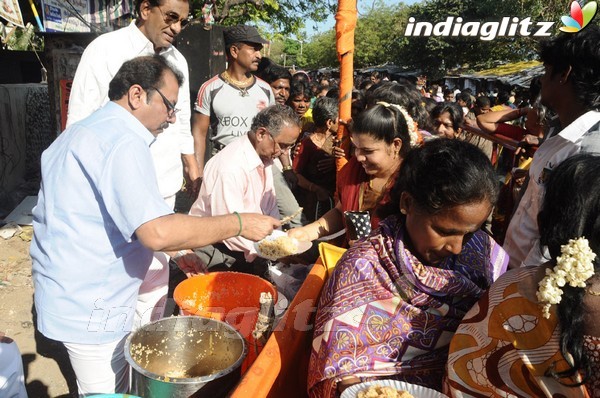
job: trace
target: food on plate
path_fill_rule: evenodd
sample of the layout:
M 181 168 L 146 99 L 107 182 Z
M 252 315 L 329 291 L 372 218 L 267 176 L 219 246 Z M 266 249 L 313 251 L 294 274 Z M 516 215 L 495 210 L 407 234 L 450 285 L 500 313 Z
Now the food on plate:
M 415 397 L 408 392 L 403 390 L 398 390 L 394 388 L 387 386 L 372 385 L 368 388 L 358 392 L 357 398 L 413 398 Z
M 288 256 L 294 254 L 298 253 L 298 244 L 297 240 L 286 235 L 282 235 L 272 239 L 267 238 L 263 240 L 258 243 L 258 248 L 260 252 L 262 257 L 273 259 L 277 259 Z

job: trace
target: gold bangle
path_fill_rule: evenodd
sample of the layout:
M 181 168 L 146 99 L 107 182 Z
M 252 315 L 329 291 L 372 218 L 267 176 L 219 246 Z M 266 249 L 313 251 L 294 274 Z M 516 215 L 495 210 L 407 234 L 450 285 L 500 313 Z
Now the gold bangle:
M 285 171 L 283 172 L 291 170 L 294 168 L 290 165 L 286 166 L 284 166 L 282 167 L 282 171 Z

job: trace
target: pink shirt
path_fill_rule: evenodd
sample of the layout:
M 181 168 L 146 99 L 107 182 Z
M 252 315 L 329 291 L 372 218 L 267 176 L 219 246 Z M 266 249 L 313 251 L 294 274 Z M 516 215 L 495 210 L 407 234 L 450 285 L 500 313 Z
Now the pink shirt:
M 264 164 L 252 145 L 247 134 L 233 141 L 208 161 L 204 169 L 204 176 L 198 199 L 191 207 L 190 214 L 198 216 L 213 216 L 230 214 L 236 211 L 240 213 L 260 213 L 279 219 L 275 191 L 273 186 L 272 163 Z M 251 262 L 257 257 L 252 241 L 241 237 L 236 237 L 223 241 L 230 250 L 243 252 L 247 261 Z

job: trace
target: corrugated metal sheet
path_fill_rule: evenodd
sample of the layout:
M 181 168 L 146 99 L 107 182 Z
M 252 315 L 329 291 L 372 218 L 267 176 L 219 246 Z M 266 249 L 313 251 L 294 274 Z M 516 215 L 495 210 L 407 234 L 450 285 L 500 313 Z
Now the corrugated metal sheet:
M 498 67 L 468 74 L 460 74 L 446 77 L 447 79 L 456 78 L 462 78 L 489 82 L 492 81 L 497 81 L 504 84 L 512 86 L 519 86 L 524 88 L 528 88 L 533 77 L 543 74 L 544 70 L 543 65 L 538 61 L 526 61 L 524 62 L 514 63 L 502 65 Z

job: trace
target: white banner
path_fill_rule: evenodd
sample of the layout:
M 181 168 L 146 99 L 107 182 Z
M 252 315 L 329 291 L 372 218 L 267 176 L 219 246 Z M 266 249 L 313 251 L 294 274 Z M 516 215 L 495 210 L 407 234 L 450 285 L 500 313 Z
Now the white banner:
M 42 0 L 42 11 L 44 27 L 47 32 L 89 32 L 89 5 L 87 0 Z

